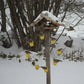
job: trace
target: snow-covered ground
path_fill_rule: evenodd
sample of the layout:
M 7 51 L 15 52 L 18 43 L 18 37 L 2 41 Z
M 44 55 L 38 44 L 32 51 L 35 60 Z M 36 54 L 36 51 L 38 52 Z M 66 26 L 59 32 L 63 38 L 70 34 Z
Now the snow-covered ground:
M 32 62 L 25 61 L 26 58 L 25 53 L 22 49 L 18 49 L 18 48 L 14 43 L 13 47 L 9 48 L 10 49 L 5 49 L 0 46 L 0 52 L 3 51 L 5 53 L 10 54 L 7 52 L 11 52 L 13 54 L 19 54 L 21 56 L 20 60 L 21 58 L 21 63 L 19 63 L 19 58 L 13 58 L 12 60 L 8 60 L 8 58 L 4 59 L 0 58 L 0 83 L 3 84 L 30 84 L 28 83 L 33 84 L 46 84 L 46 74 L 41 67 L 39 70 L 36 70 L 34 66 L 30 63 Z M 71 84 L 84 84 L 84 73 L 83 75 L 84 71 L 84 61 L 82 62 L 75 62 L 67 60 L 62 60 L 64 61 L 60 62 L 55 66 L 53 64 L 53 57 L 62 59 L 62 56 L 57 56 L 57 49 L 60 48 L 64 48 L 66 49 L 62 52 L 65 53 L 69 53 L 69 52 L 83 48 L 84 50 L 84 43 L 83 45 L 84 41 L 80 39 L 82 38 L 73 38 L 74 40 L 72 48 L 70 48 L 66 47 L 63 43 L 68 39 L 69 39 L 68 37 L 64 36 L 62 36 L 57 43 L 59 44 L 56 44 L 56 48 L 51 52 L 51 84 L 68 84 L 66 83 Z M 31 56 L 34 60 L 34 58 L 39 58 L 39 62 L 35 63 L 38 64 L 41 66 L 44 66 L 45 65 L 45 61 L 41 59 L 44 57 L 37 57 L 35 52 L 32 52 Z
M 35 67 L 30 64 L 32 63 L 26 62 L 24 60 L 20 63 L 19 64 L 18 60 L 1 60 L 0 58 L 0 83 L 3 84 L 46 84 L 46 73 L 41 69 L 37 70 L 34 68 Z M 59 63 L 55 66 L 54 67 L 51 61 L 51 84 L 57 84 L 55 83 L 60 84 L 84 84 L 84 62 L 74 62 L 64 61 L 60 63 Z

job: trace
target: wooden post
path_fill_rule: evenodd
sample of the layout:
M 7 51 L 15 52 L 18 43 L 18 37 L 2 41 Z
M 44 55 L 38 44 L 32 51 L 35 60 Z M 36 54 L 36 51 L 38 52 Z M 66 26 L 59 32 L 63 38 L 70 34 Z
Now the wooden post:
M 47 29 L 45 31 L 45 53 L 46 61 L 46 65 L 48 68 L 48 72 L 46 74 L 46 84 L 51 84 L 51 80 L 50 69 L 50 31 L 51 30 Z

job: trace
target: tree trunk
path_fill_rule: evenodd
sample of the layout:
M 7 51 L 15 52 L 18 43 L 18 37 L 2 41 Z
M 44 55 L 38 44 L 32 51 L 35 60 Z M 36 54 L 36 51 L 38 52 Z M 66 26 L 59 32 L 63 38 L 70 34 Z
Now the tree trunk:
M 53 9 L 53 5 L 55 1 L 53 0 L 52 1 L 49 8 L 49 12 Z
M 22 23 L 26 31 L 27 36 L 28 35 L 28 31 L 27 33 L 28 28 L 26 22 L 28 22 L 24 14 L 23 9 L 24 11 L 24 6 L 21 5 L 25 5 L 21 2 L 23 1 L 21 0 L 18 2 L 18 0 L 16 0 L 16 5 L 18 9 L 18 12 L 20 15 Z
M 44 10 L 48 10 L 49 6 L 49 4 L 50 0 L 45 0 L 44 9 Z
M 0 5 L 1 17 L 2 21 L 1 26 L 1 30 L 2 32 L 6 32 L 6 17 L 5 12 L 4 1 L 2 0 L 0 0 Z
M 12 45 L 11 39 L 7 31 L 6 32 L 6 33 L 8 37 L 10 44 L 10 48 Z
M 18 12 L 16 10 L 17 9 L 16 6 L 15 7 L 16 3 L 15 0 L 7 0 L 10 9 L 11 19 L 12 19 L 13 26 L 15 29 L 16 31 L 18 36 L 18 38 L 17 38 L 19 40 L 19 42 L 24 49 L 25 46 L 24 46 L 24 36 L 25 36 Z M 16 33 L 14 32 L 14 33 Z M 19 38 L 19 39 L 18 38 Z
M 46 77 L 47 81 L 46 79 L 46 84 L 51 84 L 51 80 L 50 67 L 50 30 L 45 30 L 45 53 L 46 61 L 46 65 L 48 68 L 48 72 L 46 73 Z
M 33 10 L 32 5 L 34 5 L 33 2 L 34 1 L 28 0 L 25 1 L 27 11 L 27 15 L 29 20 L 29 23 L 32 23 L 33 19 L 33 17 L 34 17 L 32 13 L 33 13 Z M 32 3 L 31 4 L 31 2 L 32 2 Z
M 57 17 L 59 13 L 60 5 L 62 0 L 55 0 L 55 6 L 54 13 L 56 16 Z

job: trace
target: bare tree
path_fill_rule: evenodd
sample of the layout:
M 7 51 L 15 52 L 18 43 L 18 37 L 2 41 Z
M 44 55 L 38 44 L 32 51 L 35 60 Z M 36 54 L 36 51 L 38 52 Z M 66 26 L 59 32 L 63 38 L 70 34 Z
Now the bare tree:
M 2 32 L 6 32 L 6 16 L 5 12 L 4 1 L 2 0 L 0 1 L 0 5 L 1 17 L 2 22 L 1 25 L 1 30 Z

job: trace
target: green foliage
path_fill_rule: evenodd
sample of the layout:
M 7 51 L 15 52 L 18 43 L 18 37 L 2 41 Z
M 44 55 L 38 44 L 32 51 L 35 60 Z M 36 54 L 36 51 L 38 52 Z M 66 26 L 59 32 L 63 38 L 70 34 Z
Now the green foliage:
M 9 55 L 6 54 L 2 52 L 0 54 L 0 58 L 6 59 L 4 58 L 9 58 L 10 61 L 11 59 L 17 57 L 15 58 L 20 58 L 20 55 L 17 55 L 13 54 L 12 56 L 9 52 Z
M 13 58 L 17 56 L 14 55 L 8 55 L 8 58 Z
M 7 55 L 3 53 L 0 53 L 0 58 L 4 58 L 3 59 L 7 58 Z

